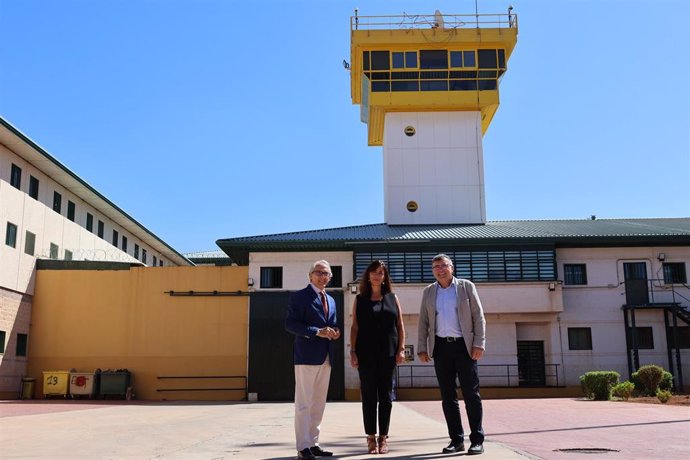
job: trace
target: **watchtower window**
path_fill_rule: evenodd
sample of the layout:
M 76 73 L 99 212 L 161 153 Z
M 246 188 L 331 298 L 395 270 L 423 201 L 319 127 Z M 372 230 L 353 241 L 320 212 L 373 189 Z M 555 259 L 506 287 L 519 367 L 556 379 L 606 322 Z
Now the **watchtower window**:
M 450 63 L 451 68 L 476 68 L 476 58 L 474 50 L 466 50 L 464 51 L 450 51 Z
M 407 51 L 405 52 L 392 52 L 392 67 L 395 69 L 417 69 L 417 51 Z
M 448 69 L 448 52 L 445 50 L 420 50 L 420 68 L 425 69 Z
M 371 51 L 371 70 L 390 70 L 390 55 L 388 50 L 384 51 Z
M 479 68 L 483 68 L 496 69 L 498 66 L 497 50 L 493 49 L 482 49 L 478 51 L 478 58 Z

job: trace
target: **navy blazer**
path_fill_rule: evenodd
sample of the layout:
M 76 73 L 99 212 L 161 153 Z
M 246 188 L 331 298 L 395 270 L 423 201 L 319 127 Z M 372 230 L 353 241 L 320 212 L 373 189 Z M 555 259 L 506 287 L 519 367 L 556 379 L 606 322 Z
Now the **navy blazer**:
M 294 350 L 294 365 L 319 365 L 324 362 L 328 353 L 331 366 L 334 364 L 334 341 L 317 336 L 318 329 L 328 326 L 333 328 L 337 328 L 336 302 L 330 295 L 326 294 L 329 305 L 329 311 L 328 318 L 325 317 L 323 304 L 320 297 L 310 284 L 307 287 L 292 294 L 288 304 L 285 326 L 286 330 L 295 335 Z

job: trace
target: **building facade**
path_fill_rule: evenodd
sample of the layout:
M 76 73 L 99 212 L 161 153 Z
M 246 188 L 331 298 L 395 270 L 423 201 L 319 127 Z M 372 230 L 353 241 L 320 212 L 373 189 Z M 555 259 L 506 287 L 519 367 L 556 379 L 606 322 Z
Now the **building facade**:
M 249 277 L 254 291 L 249 301 L 252 310 L 256 299 L 271 292 L 278 317 L 283 314 L 290 293 L 306 286 L 309 263 L 325 257 L 334 267 L 334 279 L 330 287 L 343 311 L 343 355 L 348 357 L 352 311 L 358 278 L 371 260 L 383 260 L 387 265 L 403 309 L 407 333 L 407 362 L 399 367 L 397 381 L 398 391 L 427 389 L 437 386 L 432 365 L 419 363 L 416 353 L 418 319 L 422 289 L 434 280 L 431 270 L 431 258 L 438 253 L 448 254 L 454 261 L 456 276 L 473 280 L 477 285 L 487 319 L 487 350 L 479 366 L 483 387 L 509 389 L 579 388 L 579 376 L 591 370 L 615 370 L 625 379 L 642 364 L 657 364 L 673 372 L 675 385 L 687 387 L 690 380 L 690 287 L 687 281 L 687 267 L 690 262 L 690 219 L 637 219 L 487 222 L 483 225 L 390 226 L 385 224 L 220 240 L 218 244 L 232 260 L 249 267 Z M 343 362 L 345 397 L 358 398 L 358 373 Z M 257 378 L 249 371 L 249 392 Z M 274 357 L 261 356 L 269 367 Z M 275 359 L 289 359 L 289 336 L 286 355 Z
M 3 118 L 0 118 L 0 227 L 4 233 L 4 242 L 0 248 L 0 394 L 17 394 L 22 377 L 26 374 L 26 359 L 30 342 L 31 305 L 35 287 L 36 259 L 84 260 L 110 262 L 122 262 L 151 267 L 193 265 L 190 261 L 130 216 Z

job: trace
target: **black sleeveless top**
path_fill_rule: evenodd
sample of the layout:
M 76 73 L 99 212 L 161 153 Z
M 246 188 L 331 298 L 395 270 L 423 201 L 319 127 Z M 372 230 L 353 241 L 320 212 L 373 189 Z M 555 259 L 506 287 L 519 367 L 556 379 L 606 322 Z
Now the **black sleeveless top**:
M 355 350 L 359 360 L 370 358 L 387 358 L 394 357 L 397 353 L 399 333 L 397 327 L 399 313 L 394 293 L 387 293 L 382 300 L 376 301 L 357 295 L 356 300 L 356 314 L 358 325 L 358 330 Z

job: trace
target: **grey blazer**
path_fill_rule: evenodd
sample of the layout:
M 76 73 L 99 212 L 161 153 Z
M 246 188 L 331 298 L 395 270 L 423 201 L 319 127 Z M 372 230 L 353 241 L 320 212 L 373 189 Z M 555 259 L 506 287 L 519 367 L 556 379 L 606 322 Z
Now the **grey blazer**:
M 472 347 L 485 348 L 485 334 L 486 324 L 482 306 L 474 284 L 470 280 L 454 278 L 457 286 L 457 301 L 459 324 L 468 352 L 471 357 Z M 435 340 L 436 322 L 435 314 L 436 306 L 436 295 L 438 283 L 436 282 L 423 289 L 418 328 L 418 346 L 417 353 L 426 352 L 432 358 Z

